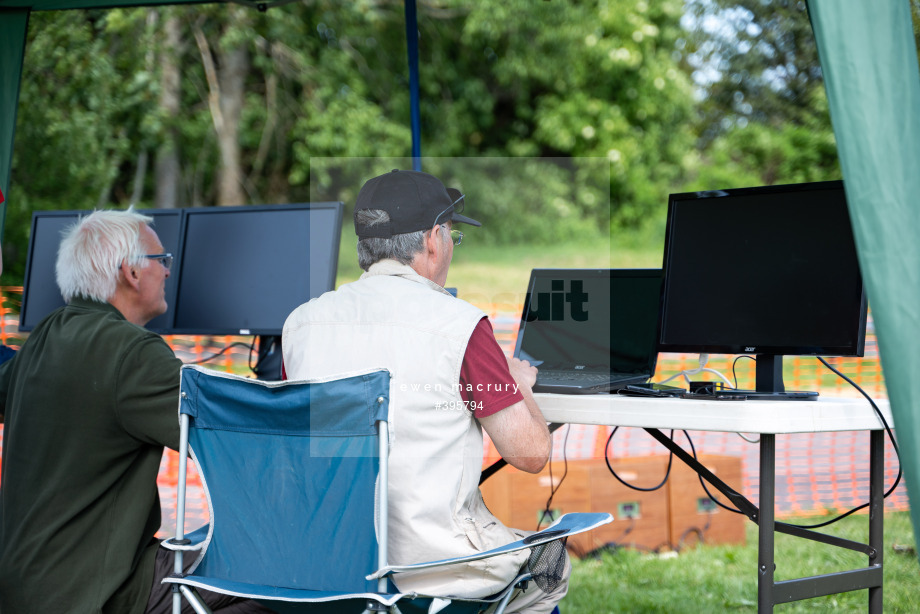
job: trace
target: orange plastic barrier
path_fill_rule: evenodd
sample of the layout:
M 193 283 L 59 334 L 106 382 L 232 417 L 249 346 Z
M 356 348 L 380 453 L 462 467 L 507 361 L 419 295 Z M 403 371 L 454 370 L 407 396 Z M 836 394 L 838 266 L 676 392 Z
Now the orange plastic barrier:
M 846 510 L 867 500 L 869 444 L 866 433 L 818 433 L 777 437 L 777 510 L 779 514 L 818 514 L 830 510 Z M 571 424 L 554 433 L 553 470 L 562 473 L 565 459 L 602 459 L 606 451 L 613 459 L 662 454 L 664 449 L 640 429 L 620 428 L 607 447 L 610 428 Z M 166 340 L 184 362 L 205 360 L 228 348 L 222 355 L 207 362 L 212 368 L 249 375 L 251 337 L 217 336 L 167 336 Z M 725 433 L 690 432 L 689 436 L 699 453 L 738 456 L 742 459 L 742 487 L 745 495 L 756 501 L 759 484 L 757 446 L 737 434 Z M 787 389 L 816 390 L 827 396 L 858 396 L 858 392 L 812 357 L 785 358 L 785 381 Z M 874 330 L 870 321 L 867 332 L 866 351 L 864 358 L 828 358 L 828 362 L 852 379 L 874 398 L 887 398 Z M 505 353 L 511 355 L 517 335 L 521 306 L 511 304 L 478 304 L 490 317 L 496 338 Z M 162 535 L 172 533 L 175 525 L 175 507 L 178 461 L 176 453 L 166 450 L 158 479 L 163 513 Z M 22 290 L 18 287 L 0 287 L 0 341 L 16 348 L 26 336 L 18 332 L 18 314 Z M 742 388 L 754 387 L 754 361 L 733 356 L 712 355 L 707 366 L 719 371 Z M 188 526 L 193 528 L 207 520 L 207 505 L 200 479 L 190 462 L 188 499 L 191 504 Z M 661 381 L 681 371 L 698 366 L 698 355 L 662 354 L 659 358 L 655 381 Z M 904 510 L 909 508 L 905 487 L 901 484 L 886 501 L 886 509 Z M 886 489 L 894 482 L 898 469 L 893 449 L 887 444 L 885 460 Z M 484 452 L 487 465 L 500 457 L 486 437 Z M 663 476 L 640 476 L 641 485 L 646 486 L 659 482 Z M 687 448 L 689 443 L 683 433 L 676 436 Z

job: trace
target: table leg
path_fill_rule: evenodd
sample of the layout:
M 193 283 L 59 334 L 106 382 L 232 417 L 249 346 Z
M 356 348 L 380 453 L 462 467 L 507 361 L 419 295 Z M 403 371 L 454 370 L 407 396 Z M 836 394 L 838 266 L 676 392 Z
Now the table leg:
M 774 598 L 774 560 L 775 484 L 775 434 L 761 434 L 760 453 L 759 516 L 758 520 L 759 532 L 758 557 L 758 614 L 764 614 L 773 612 Z
M 883 567 L 884 538 L 883 534 L 884 512 L 884 440 L 885 430 L 872 430 L 870 435 L 870 509 L 869 546 L 874 549 L 875 553 L 869 557 L 869 565 Z M 869 587 L 869 614 L 881 614 L 883 610 L 883 586 Z

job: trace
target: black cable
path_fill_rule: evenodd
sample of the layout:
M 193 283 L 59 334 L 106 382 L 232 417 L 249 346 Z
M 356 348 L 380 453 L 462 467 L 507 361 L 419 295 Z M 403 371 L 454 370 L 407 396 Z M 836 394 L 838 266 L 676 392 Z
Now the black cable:
M 887 498 L 897 488 L 902 476 L 902 470 L 899 449 L 889 425 L 873 399 L 852 380 L 826 362 L 822 357 L 817 357 L 820 362 L 833 372 L 849 383 L 855 388 L 867 399 L 881 421 L 891 441 L 899 461 L 899 471 L 894 483 L 882 497 Z M 800 525 L 789 523 L 783 523 L 791 526 L 804 529 L 815 529 L 830 525 L 856 512 L 869 506 L 869 501 L 825 522 L 809 525 Z M 709 491 L 702 476 L 698 476 L 701 486 L 712 501 L 724 509 L 737 513 L 744 513 L 726 506 L 717 500 Z M 694 459 L 698 460 L 693 443 L 687 432 L 683 431 L 690 445 Z M 631 486 L 620 480 L 625 486 Z M 673 440 L 673 430 L 670 438 Z
M 729 507 L 718 500 L 709 490 L 701 475 L 697 474 L 697 476 L 704 491 L 709 498 L 717 505 L 728 511 L 740 514 L 744 514 L 743 512 L 735 508 Z M 682 431 L 687 439 L 690 446 L 693 458 L 698 462 L 699 462 L 693 442 L 686 430 Z
M 891 430 L 884 416 L 872 398 L 857 384 L 851 379 L 838 370 L 831 366 L 823 357 L 817 356 L 816 358 L 829 369 L 847 382 L 855 388 L 867 399 L 882 423 L 894 448 L 899 465 L 898 474 L 894 483 L 883 496 L 883 499 L 892 494 L 897 487 L 902 477 L 902 466 L 900 455 L 899 448 Z M 871 502 L 867 502 L 856 507 L 832 519 L 821 523 L 809 525 L 800 525 L 789 523 L 792 526 L 807 529 L 815 529 L 830 525 L 856 512 L 869 506 Z
M 552 474 L 552 452 L 549 461 L 549 473 L 551 492 L 544 509 L 539 517 L 536 530 L 539 531 L 542 523 L 548 518 L 553 522 L 552 514 L 550 508 L 553 498 L 567 475 L 568 466 L 567 465 L 567 442 L 571 429 L 571 424 L 568 424 L 563 443 L 563 450 L 564 472 L 558 484 L 554 485 Z
M 674 456 L 673 452 L 669 452 L 669 460 L 665 476 L 661 483 L 651 488 L 639 487 L 628 483 L 619 476 L 610 464 L 609 455 L 609 446 L 615 433 L 619 427 L 614 427 L 607 441 L 605 448 L 605 461 L 611 474 L 622 484 L 630 489 L 647 492 L 655 491 L 663 486 L 668 480 Z M 711 525 L 712 516 L 710 512 L 707 516 L 707 524 L 701 529 L 697 527 L 691 527 L 680 537 L 677 546 L 669 545 L 672 550 L 680 551 L 682 543 L 689 533 L 696 533 L 699 537 L 700 543 L 704 542 L 704 535 Z M 719 501 L 711 494 L 701 476 L 697 475 L 705 493 L 715 504 L 731 512 L 743 514 L 740 510 L 729 507 Z M 692 451 L 693 457 L 698 461 L 694 445 L 687 431 L 682 430 L 689 443 Z M 628 534 L 633 528 L 629 527 L 621 538 Z M 674 439 L 674 430 L 672 428 L 669 439 Z
M 210 356 L 194 361 L 185 362 L 182 364 L 188 364 L 192 365 L 197 364 L 202 364 L 218 358 L 230 349 L 236 346 L 249 346 L 249 344 L 242 342 L 233 342 L 222 349 L 218 352 Z M 250 348 L 250 354 L 251 352 L 251 346 Z
M 605 461 L 610 472 L 621 484 L 631 489 L 644 492 L 651 492 L 660 489 L 668 480 L 672 465 L 673 459 L 673 453 L 669 453 L 668 463 L 665 475 L 662 481 L 657 485 L 653 487 L 641 487 L 630 484 L 623 480 L 616 472 L 611 465 L 609 457 L 609 446 L 615 433 L 620 426 L 615 426 L 612 430 L 605 446 Z M 672 428 L 670 437 L 673 441 L 674 430 Z
M 900 465 L 900 455 L 899 448 L 891 430 L 884 416 L 872 398 L 857 384 L 851 379 L 825 361 L 823 357 L 817 356 L 816 358 L 829 369 L 851 385 L 866 398 L 883 424 L 886 431 L 892 444 Z
M 753 360 L 756 365 L 756 360 L 753 356 L 747 355 L 740 355 L 733 360 L 732 367 L 732 373 L 736 391 L 739 388 L 738 383 L 737 375 L 735 370 L 736 364 L 740 359 L 747 358 Z
M 256 373 L 256 367 L 258 366 L 258 362 L 262 357 L 261 355 L 257 356 L 257 361 L 255 365 L 253 364 L 252 360 L 258 338 L 258 336 L 253 336 L 252 342 L 249 347 L 249 353 L 247 363 L 249 368 L 251 372 Z
M 598 558 L 604 552 L 616 553 L 620 548 L 624 547 L 622 541 L 626 536 L 632 532 L 636 525 L 636 520 L 634 516 L 627 516 L 626 519 L 630 520 L 630 523 L 616 539 L 609 541 L 587 553 L 575 551 L 579 558 Z M 632 546 L 638 548 L 642 548 L 634 543 Z
M 699 545 L 700 544 L 705 544 L 705 534 L 711 526 L 712 518 L 712 513 L 708 513 L 706 524 L 701 528 L 696 526 L 687 528 L 680 536 L 677 543 L 673 548 L 676 552 L 680 552 L 686 545 L 686 538 L 693 534 L 697 535 Z

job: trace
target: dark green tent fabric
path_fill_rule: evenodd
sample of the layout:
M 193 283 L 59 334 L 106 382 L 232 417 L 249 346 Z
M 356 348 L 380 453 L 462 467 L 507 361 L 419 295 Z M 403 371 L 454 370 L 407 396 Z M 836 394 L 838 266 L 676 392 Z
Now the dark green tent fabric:
M 818 47 L 862 272 L 866 282 L 908 490 L 915 535 L 920 535 L 920 379 L 920 203 L 920 73 L 909 5 L 905 0 L 811 0 L 809 6 Z
M 5 196 L 9 196 L 11 161 L 15 126 L 25 40 L 29 11 L 22 9 L 0 9 L 0 190 Z M 0 237 L 2 233 L 6 202 L 0 205 Z

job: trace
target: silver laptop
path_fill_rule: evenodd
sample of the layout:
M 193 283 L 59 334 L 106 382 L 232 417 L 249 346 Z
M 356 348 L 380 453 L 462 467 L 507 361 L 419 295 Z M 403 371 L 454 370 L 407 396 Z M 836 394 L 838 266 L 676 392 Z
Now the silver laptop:
M 514 355 L 538 367 L 538 376 L 534 391 L 570 394 L 589 394 L 615 391 L 632 384 L 646 383 L 654 375 L 657 359 L 658 309 L 662 277 L 660 269 L 533 269 L 524 304 Z

